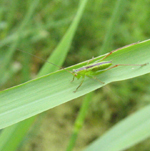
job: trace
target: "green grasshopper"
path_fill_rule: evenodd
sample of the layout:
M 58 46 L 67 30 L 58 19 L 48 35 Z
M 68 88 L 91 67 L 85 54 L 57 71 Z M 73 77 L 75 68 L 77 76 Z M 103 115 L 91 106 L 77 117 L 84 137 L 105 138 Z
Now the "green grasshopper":
M 71 73 L 73 74 L 73 78 L 72 83 L 76 77 L 78 79 L 82 78 L 82 81 L 81 82 L 74 92 L 75 92 L 80 88 L 84 81 L 85 77 L 89 77 L 94 79 L 103 84 L 105 83 L 99 80 L 99 79 L 94 76 L 97 75 L 101 74 L 101 73 L 116 67 L 121 66 L 144 66 L 148 64 L 149 63 L 141 64 L 117 64 L 113 66 L 110 65 L 112 65 L 112 61 L 102 61 L 105 59 L 109 56 L 114 52 L 119 50 L 121 48 L 114 50 L 109 53 L 101 59 L 98 61 L 94 63 L 90 64 L 87 65 L 77 69 L 73 69 L 73 71 Z
M 89 63 L 94 59 L 92 59 L 89 61 L 88 61 L 87 65 L 77 69 L 73 69 L 73 71 L 70 71 L 64 68 L 61 68 L 55 64 L 51 62 L 47 61 L 46 61 L 42 58 L 41 58 L 29 53 L 22 50 L 18 50 L 18 49 L 16 50 L 21 51 L 33 56 L 39 59 L 44 60 L 44 61 L 49 63 L 60 68 L 60 69 L 64 69 L 65 70 L 73 75 L 73 80 L 70 82 L 73 82 L 75 78 L 79 79 L 82 78 L 82 79 L 79 85 L 74 92 L 78 92 L 76 91 L 80 88 L 84 81 L 85 77 L 89 77 L 94 79 L 101 83 L 102 84 L 103 84 L 105 83 L 99 80 L 99 79 L 94 76 L 97 75 L 101 74 L 101 73 L 116 67 L 121 66 L 144 66 L 148 64 L 149 63 L 141 64 L 117 64 L 113 66 L 112 61 L 102 61 L 105 59 L 113 53 L 117 51 L 122 48 L 120 48 L 115 50 L 114 50 L 109 53 L 101 59 L 93 63 Z M 128 44 L 127 46 L 121 47 L 123 48 L 129 46 Z M 134 44 L 129 44 L 132 45 Z

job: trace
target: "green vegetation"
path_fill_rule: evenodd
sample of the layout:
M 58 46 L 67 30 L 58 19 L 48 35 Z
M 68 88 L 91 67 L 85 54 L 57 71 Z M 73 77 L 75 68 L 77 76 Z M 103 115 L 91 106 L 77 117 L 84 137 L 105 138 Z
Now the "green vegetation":
M 102 1 L 97 0 L 91 1 L 86 0 L 74 1 L 59 1 L 55 0 L 49 1 L 46 0 L 22 1 L 15 0 L 10 2 L 2 0 L 0 3 L 0 87 L 0 129 L 4 128 L 0 134 L 0 150 L 5 151 L 21 150 L 26 151 L 35 150 L 50 150 L 54 151 L 63 150 L 71 151 L 72 149 L 89 151 L 93 150 L 110 151 L 124 150 L 133 151 L 140 150 L 145 151 L 149 149 L 149 134 L 149 94 L 149 75 L 143 75 L 149 73 L 150 64 L 143 67 L 118 67 L 103 73 L 96 77 L 105 82 L 105 87 L 96 81 L 86 78 L 81 88 L 75 94 L 73 92 L 79 84 L 81 80 L 76 80 L 71 84 L 72 75 L 64 70 L 60 70 L 55 66 L 45 63 L 39 59 L 30 55 L 17 51 L 19 49 L 33 54 L 45 59 L 50 55 L 48 60 L 56 65 L 68 67 L 67 70 L 71 71 L 86 64 L 88 59 L 98 55 L 93 61 L 101 58 L 104 56 L 98 56 L 110 51 L 128 44 L 139 41 L 143 41 L 125 48 L 123 48 L 108 57 L 105 61 L 111 61 L 114 65 L 119 63 L 124 64 L 128 63 L 133 64 L 140 64 L 150 62 L 150 42 L 149 37 L 150 33 L 149 28 L 149 2 L 139 0 L 135 1 L 118 0 L 114 1 Z M 39 116 L 34 116 L 51 108 L 54 108 Z M 94 90 L 97 90 L 89 94 L 84 98 L 80 97 Z M 34 79 L 35 75 L 40 78 Z M 76 116 L 79 111 L 79 117 Z M 71 100 L 72 102 L 64 103 Z M 3 89 L 10 88 L 6 90 Z

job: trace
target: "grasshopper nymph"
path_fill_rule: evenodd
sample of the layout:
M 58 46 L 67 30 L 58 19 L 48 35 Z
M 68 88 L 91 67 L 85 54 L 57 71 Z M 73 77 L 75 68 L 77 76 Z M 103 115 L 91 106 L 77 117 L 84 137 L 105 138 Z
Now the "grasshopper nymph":
M 82 81 L 81 82 L 74 92 L 76 92 L 79 88 L 83 84 L 85 77 L 89 77 L 94 79 L 98 81 L 103 84 L 105 83 L 102 81 L 101 81 L 94 76 L 97 75 L 101 73 L 116 67 L 121 66 L 144 66 L 148 64 L 149 63 L 141 64 L 117 64 L 113 66 L 110 65 L 112 65 L 112 61 L 102 61 L 106 58 L 112 54 L 114 52 L 119 50 L 117 49 L 118 50 L 114 50 L 109 53 L 101 59 L 98 61 L 94 63 L 90 64 L 87 65 L 77 69 L 75 69 L 72 71 L 73 77 L 72 83 L 73 82 L 75 77 L 78 79 L 82 78 Z

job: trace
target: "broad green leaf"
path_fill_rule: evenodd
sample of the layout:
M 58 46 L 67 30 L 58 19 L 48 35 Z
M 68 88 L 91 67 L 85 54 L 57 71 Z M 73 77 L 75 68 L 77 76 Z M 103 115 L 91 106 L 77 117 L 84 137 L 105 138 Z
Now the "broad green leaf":
M 106 83 L 104 84 L 99 83 L 92 79 L 86 78 L 83 84 L 80 88 L 76 93 L 73 92 L 80 83 L 80 80 L 76 80 L 71 83 L 72 75 L 66 71 L 66 70 L 70 70 L 75 69 L 84 65 L 88 62 L 84 62 L 77 65 L 70 67 L 65 70 L 58 71 L 25 83 L 0 92 L 0 119 L 1 123 L 0 124 L 0 128 L 3 128 L 23 120 L 33 116 L 54 107 L 66 102 L 90 92 L 99 88 L 111 82 L 124 80 L 146 74 L 150 72 L 150 63 L 142 67 L 136 66 L 132 67 L 132 66 L 121 66 L 102 73 L 96 77 L 102 81 Z M 115 66 L 115 64 L 142 64 L 150 62 L 150 52 L 149 54 L 150 46 L 150 40 L 144 42 L 129 46 L 121 49 L 109 56 L 106 60 L 111 60 Z M 101 56 L 95 59 L 97 60 L 103 56 Z
M 117 124 L 100 138 L 86 148 L 85 151 L 120 151 L 128 148 L 149 137 L 150 135 L 150 105 L 146 107 L 132 115 L 123 120 Z

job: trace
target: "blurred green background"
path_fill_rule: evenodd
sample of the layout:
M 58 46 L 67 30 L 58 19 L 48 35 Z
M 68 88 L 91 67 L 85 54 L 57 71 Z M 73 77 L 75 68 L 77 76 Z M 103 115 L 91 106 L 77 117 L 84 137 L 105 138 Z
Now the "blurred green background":
M 30 0 L 24 1 L 15 0 L 11 1 L 7 0 L 0 0 L 0 68 L 8 67 L 1 71 L 3 74 L 0 79 L 0 90 L 14 86 L 34 78 L 44 63 L 44 62 L 37 58 L 31 56 L 22 52 L 16 51 L 18 49 L 28 52 L 45 59 L 51 54 L 67 30 L 73 19 L 78 9 L 79 1 L 71 0 L 73 1 L 66 0 L 62 1 L 58 0 L 38 0 L 34 2 Z M 111 25 L 119 0 L 112 1 L 110 0 L 89 0 L 87 4 L 74 38 L 68 55 L 63 66 L 66 67 L 80 62 L 110 51 L 123 46 L 134 42 L 146 40 L 150 37 L 150 23 L 149 19 L 150 9 L 149 10 L 150 1 L 130 0 L 123 0 L 119 7 L 120 9 L 113 28 Z M 110 84 L 99 90 L 95 91 L 92 99 L 90 103 L 90 107 L 83 127 L 76 142 L 75 150 L 81 150 L 90 143 L 101 135 L 117 122 L 139 109 L 148 104 L 150 96 L 149 78 L 148 74 L 144 76 L 129 80 Z M 74 122 L 77 116 L 81 104 L 84 97 L 82 97 L 48 111 L 45 116 L 40 116 L 23 141 L 20 145 L 18 151 L 35 151 L 42 150 L 46 151 L 50 150 L 55 151 L 60 151 L 65 150 L 69 140 L 73 128 Z M 145 151 L 149 151 L 150 146 L 149 139 L 127 150 L 130 151 L 134 151 L 138 150 Z M 28 14 L 26 14 L 31 4 L 33 4 Z M 113 31 L 109 33 L 111 26 Z

